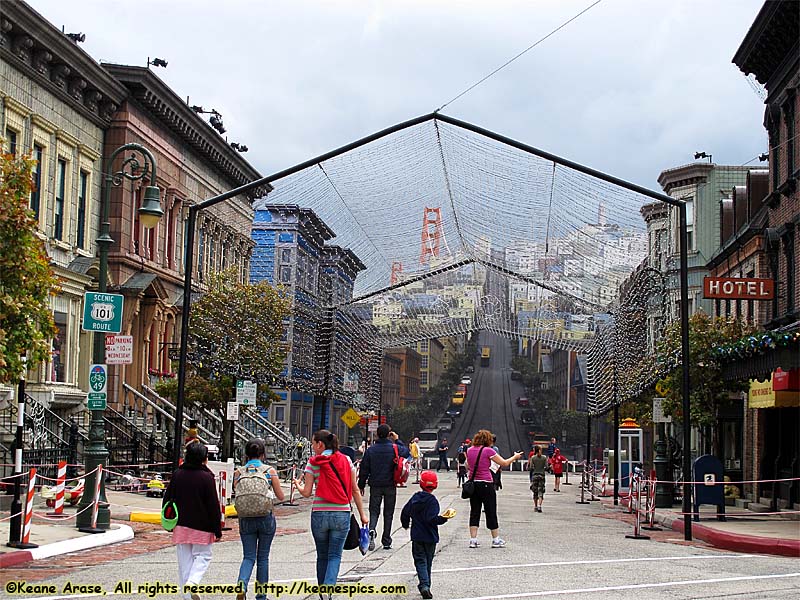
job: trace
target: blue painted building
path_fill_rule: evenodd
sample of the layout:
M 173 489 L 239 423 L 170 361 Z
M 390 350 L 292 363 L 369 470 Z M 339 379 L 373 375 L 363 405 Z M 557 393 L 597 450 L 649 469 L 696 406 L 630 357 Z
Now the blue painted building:
M 264 202 L 256 205 L 251 237 L 256 244 L 251 257 L 250 282 L 266 281 L 287 288 L 292 299 L 292 314 L 285 324 L 285 339 L 289 347 L 285 368 L 282 374 L 283 389 L 275 390 L 282 399 L 270 407 L 268 418 L 275 423 L 288 428 L 294 433 L 308 437 L 313 433 L 315 422 L 313 415 L 316 394 L 323 394 L 325 370 L 317 364 L 317 332 L 324 315 L 320 295 L 320 266 L 325 242 L 333 238 L 335 233 L 311 210 L 294 205 L 275 205 Z

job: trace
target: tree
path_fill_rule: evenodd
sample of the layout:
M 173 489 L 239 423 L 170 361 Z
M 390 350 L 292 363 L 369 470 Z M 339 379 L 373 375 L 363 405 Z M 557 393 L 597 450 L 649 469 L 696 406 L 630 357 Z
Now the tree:
M 189 330 L 190 343 L 189 360 L 194 372 L 187 377 L 185 385 L 185 404 L 216 411 L 223 420 L 223 456 L 230 457 L 234 449 L 230 445 L 231 422 L 225 419 L 226 404 L 235 398 L 235 379 L 245 379 L 268 385 L 273 383 L 284 367 L 287 349 L 284 340 L 284 322 L 291 313 L 291 303 L 284 290 L 272 286 L 266 282 L 251 284 L 239 282 L 237 268 L 212 274 L 208 291 L 192 307 Z M 169 381 L 160 384 L 156 389 L 163 395 L 175 396 L 178 382 Z M 271 389 L 263 387 L 257 399 L 259 406 L 268 407 L 274 397 Z
M 43 242 L 36 234 L 37 221 L 28 206 L 32 188 L 32 168 L 34 161 L 27 157 L 18 158 L 5 153 L 0 159 L 0 382 L 16 381 L 26 368 L 21 357 L 27 355 L 27 368 L 32 368 L 41 362 L 49 360 L 51 353 L 51 341 L 57 332 L 48 298 L 58 292 L 58 281 L 51 268 Z
M 689 358 L 690 392 L 690 422 L 697 427 L 713 427 L 713 452 L 717 450 L 716 422 L 720 405 L 727 400 L 732 392 L 740 392 L 747 389 L 747 383 L 723 381 L 720 367 L 714 348 L 734 342 L 754 332 L 755 328 L 739 319 L 712 318 L 701 311 L 689 317 L 689 338 L 690 354 Z M 681 347 L 680 321 L 676 321 L 667 327 L 657 349 L 657 366 L 668 373 L 659 383 L 664 394 L 663 411 L 677 420 L 682 418 L 682 370 L 678 361 Z

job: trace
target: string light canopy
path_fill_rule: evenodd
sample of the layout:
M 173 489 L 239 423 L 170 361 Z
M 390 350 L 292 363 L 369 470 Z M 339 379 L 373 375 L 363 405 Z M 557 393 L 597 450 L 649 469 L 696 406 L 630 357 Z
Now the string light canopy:
M 384 350 L 428 339 L 488 331 L 511 338 L 525 337 L 551 348 L 588 353 L 602 325 L 624 316 L 628 329 L 641 321 L 619 311 L 639 309 L 619 303 L 619 288 L 637 269 L 642 271 L 648 252 L 646 224 L 639 210 L 654 198 L 536 152 L 442 115 L 437 115 L 273 180 L 274 191 L 253 206 L 257 210 L 266 206 L 301 206 L 315 213 L 321 225 L 310 220 L 307 227 L 322 227 L 336 235 L 330 242 L 350 250 L 365 265 L 352 286 L 352 296 L 338 297 L 321 288 L 296 295 L 297 327 L 340 345 L 327 362 L 307 365 L 305 374 L 286 383 L 311 391 L 333 393 L 337 398 L 379 400 L 380 387 L 380 356 Z M 341 354 L 347 355 L 360 384 L 351 394 L 345 390 Z M 640 306 L 656 279 L 649 273 L 631 301 Z

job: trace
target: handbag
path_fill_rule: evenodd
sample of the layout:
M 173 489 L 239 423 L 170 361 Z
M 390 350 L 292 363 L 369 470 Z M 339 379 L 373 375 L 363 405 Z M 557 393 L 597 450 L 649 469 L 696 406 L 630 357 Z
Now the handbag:
M 483 446 L 479 451 L 474 465 L 470 476 L 468 480 L 462 484 L 462 488 L 461 495 L 462 499 L 468 499 L 474 494 L 475 490 L 475 483 L 474 479 L 476 470 L 479 463 L 480 457 L 485 446 Z
M 350 521 L 348 534 L 344 546 L 344 550 L 352 550 L 360 547 L 361 533 L 361 527 L 352 512 L 352 504 L 350 504 L 351 511 L 350 514 Z M 339 480 L 346 496 L 347 494 L 347 489 L 343 480 L 331 463 L 329 461 L 328 465 Z

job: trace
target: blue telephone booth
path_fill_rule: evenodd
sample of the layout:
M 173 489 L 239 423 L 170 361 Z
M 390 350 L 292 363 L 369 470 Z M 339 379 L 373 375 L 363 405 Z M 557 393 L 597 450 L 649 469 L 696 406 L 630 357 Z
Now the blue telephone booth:
M 643 432 L 634 419 L 627 418 L 622 421 L 619 428 L 620 470 L 620 476 L 619 489 L 627 491 L 630 486 L 630 476 L 633 471 L 634 466 L 641 466 L 643 453 Z

